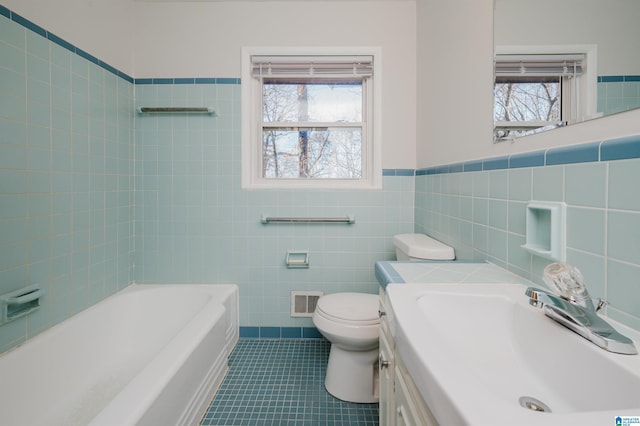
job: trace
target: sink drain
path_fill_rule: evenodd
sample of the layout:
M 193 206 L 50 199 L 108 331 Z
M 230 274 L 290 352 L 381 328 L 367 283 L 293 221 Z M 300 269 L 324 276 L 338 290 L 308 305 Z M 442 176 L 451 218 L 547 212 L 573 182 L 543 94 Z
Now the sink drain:
M 551 412 L 551 409 L 545 404 L 539 400 L 532 397 L 524 396 L 519 398 L 519 402 L 521 406 L 528 409 L 532 411 L 541 412 Z

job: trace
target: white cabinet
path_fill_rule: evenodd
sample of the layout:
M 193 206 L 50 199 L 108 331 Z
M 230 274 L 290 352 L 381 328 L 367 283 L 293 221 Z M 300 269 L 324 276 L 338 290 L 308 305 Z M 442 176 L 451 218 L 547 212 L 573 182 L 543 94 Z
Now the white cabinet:
M 427 405 L 424 401 L 410 376 L 403 366 L 400 359 L 396 359 L 395 382 L 395 393 L 396 407 L 395 426 L 439 426 Z
M 381 326 L 380 340 L 379 367 L 380 392 L 379 395 L 379 413 L 381 426 L 394 424 L 395 410 L 394 380 L 395 368 L 395 358 L 394 349 L 383 299 L 381 294 L 380 312 Z
M 397 370 L 395 379 L 396 379 L 395 395 L 396 401 L 396 407 L 395 426 L 412 426 L 423 425 L 420 422 L 420 417 L 415 405 L 412 400 L 409 388 L 407 385 L 402 373 Z
M 402 364 L 402 360 L 397 356 L 392 332 L 393 314 L 389 306 L 388 298 L 382 288 L 380 294 L 380 348 L 379 361 L 380 385 L 379 414 L 380 426 L 439 426 L 428 407 L 424 401 L 410 376 Z

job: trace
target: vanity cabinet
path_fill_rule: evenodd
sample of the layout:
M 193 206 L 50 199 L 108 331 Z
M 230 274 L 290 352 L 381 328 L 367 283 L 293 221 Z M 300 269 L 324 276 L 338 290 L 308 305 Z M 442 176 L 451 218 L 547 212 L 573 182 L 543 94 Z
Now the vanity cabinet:
M 379 355 L 379 383 L 380 387 L 379 396 L 379 417 L 381 426 L 394 424 L 395 420 L 395 407 L 396 409 L 394 390 L 395 358 L 395 349 L 393 345 L 393 341 L 389 326 L 389 320 L 383 299 L 385 291 L 381 290 L 380 299 L 380 309 L 379 311 L 381 332 L 380 330 Z
M 395 423 L 390 423 L 391 425 L 400 426 L 439 426 L 427 405 L 423 400 L 419 392 L 410 376 L 403 366 L 401 360 L 396 359 L 395 380 Z
M 392 331 L 393 317 L 385 291 L 380 289 L 380 339 L 379 372 L 380 383 L 379 416 L 380 426 L 439 426 L 420 394 L 409 374 L 402 364 L 402 360 L 397 356 Z

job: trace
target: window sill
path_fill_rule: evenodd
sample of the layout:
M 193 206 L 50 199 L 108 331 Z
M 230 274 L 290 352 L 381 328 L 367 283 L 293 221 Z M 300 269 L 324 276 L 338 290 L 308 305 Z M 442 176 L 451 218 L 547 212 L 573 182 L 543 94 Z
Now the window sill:
M 281 179 L 265 180 L 261 180 L 257 182 L 243 182 L 242 187 L 243 190 L 324 190 L 328 191 L 335 190 L 382 190 L 382 176 L 377 179 L 369 180 L 333 180 L 329 181 L 325 180 L 297 180 L 293 179 L 289 180 Z

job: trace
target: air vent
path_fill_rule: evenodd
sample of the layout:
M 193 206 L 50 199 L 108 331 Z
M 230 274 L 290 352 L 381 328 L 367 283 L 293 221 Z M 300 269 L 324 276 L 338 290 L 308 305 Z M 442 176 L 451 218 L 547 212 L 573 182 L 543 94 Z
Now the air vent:
M 291 291 L 291 317 L 312 317 L 319 298 L 325 294 L 321 291 Z

